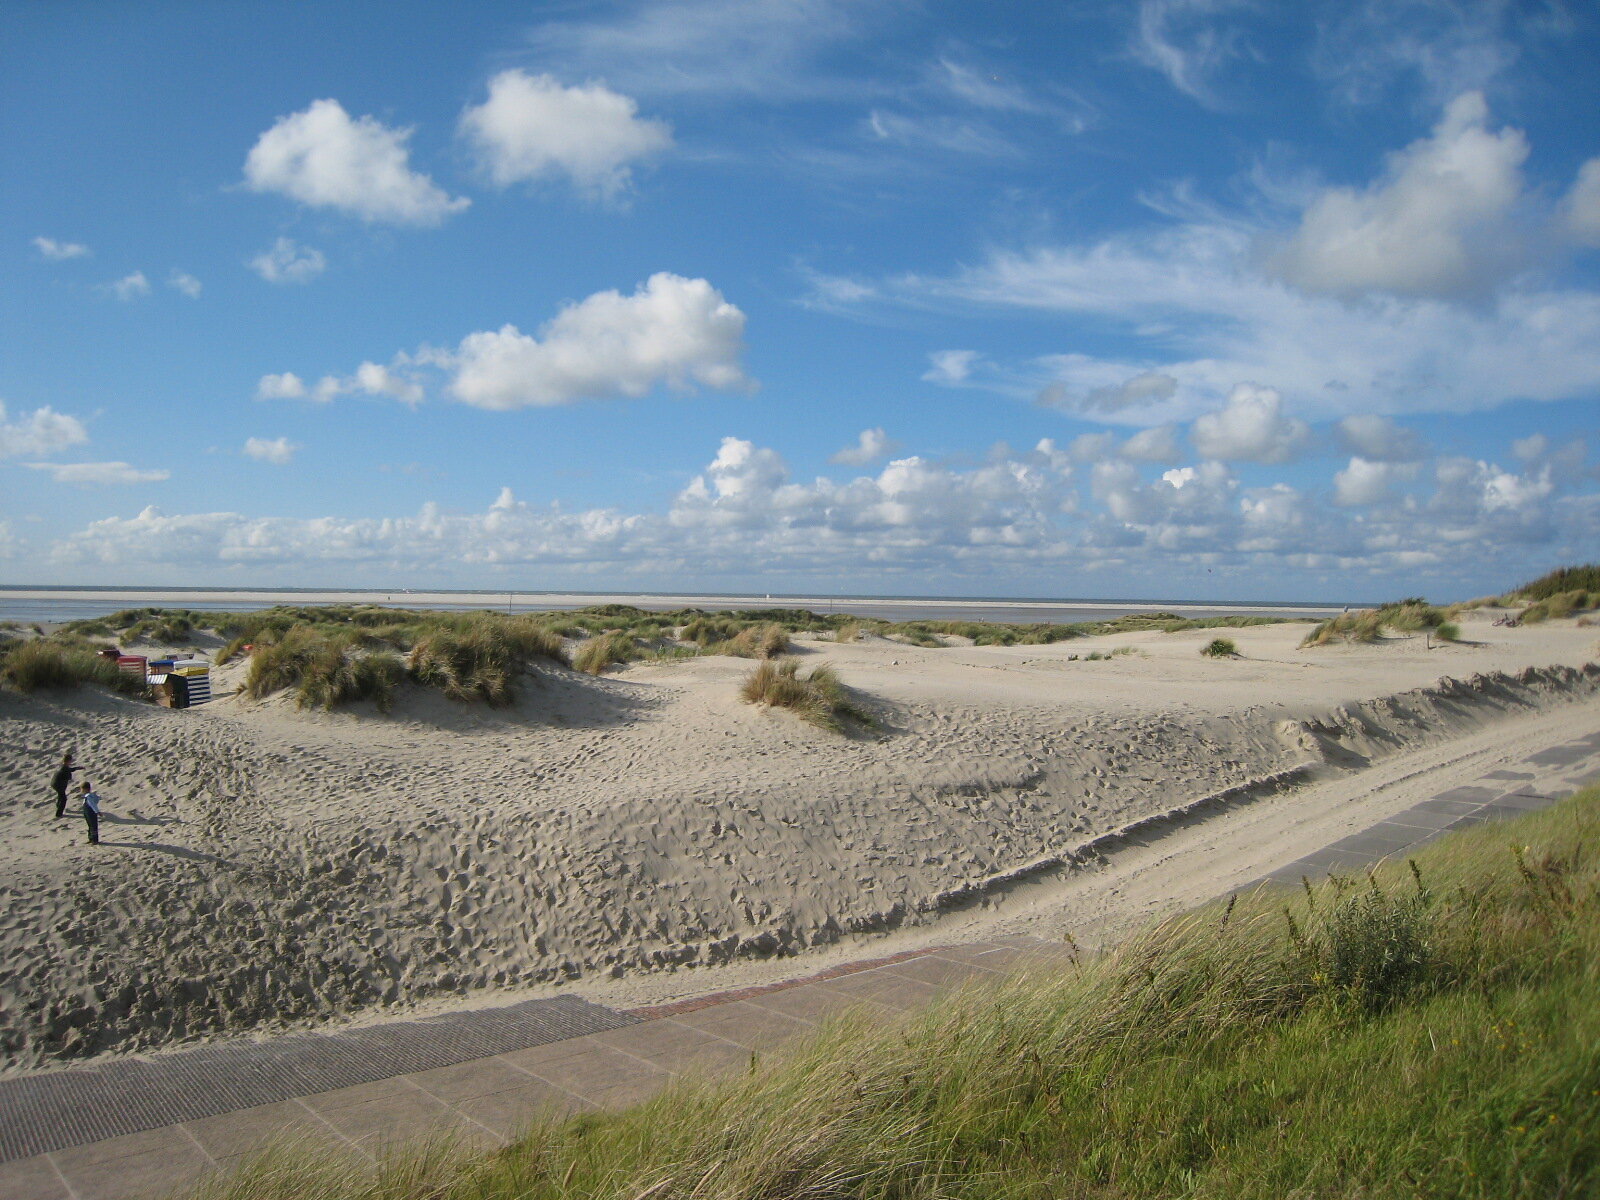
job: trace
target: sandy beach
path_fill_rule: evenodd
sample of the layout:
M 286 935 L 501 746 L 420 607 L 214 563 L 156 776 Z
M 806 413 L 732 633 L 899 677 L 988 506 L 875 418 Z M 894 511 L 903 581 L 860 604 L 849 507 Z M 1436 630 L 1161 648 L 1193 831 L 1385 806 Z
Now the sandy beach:
M 1463 615 L 1461 645 L 1410 638 L 1299 650 L 1304 624 L 1229 630 L 1241 657 L 1217 660 L 1197 653 L 1216 631 L 1124 634 L 1041 646 L 920 648 L 875 638 L 847 644 L 799 639 L 802 660 L 832 663 L 879 724 L 874 732 L 842 737 L 737 698 L 749 661 L 717 656 L 629 666 L 597 679 L 551 666 L 525 677 L 516 707 L 489 711 L 408 687 L 388 717 L 360 707 L 325 715 L 230 694 L 243 665 L 218 670 L 218 701 L 179 712 L 96 692 L 0 694 L 7 739 L 0 775 L 0 1045 L 8 1071 L 229 1036 L 498 1002 L 568 987 L 608 1003 L 650 1004 L 983 929 L 1069 930 L 1091 942 L 1298 857 L 1465 765 L 1593 727 L 1600 711 L 1599 631 L 1564 620 L 1504 629 L 1482 610 Z M 53 820 L 47 776 L 69 746 L 104 799 L 103 846 L 87 846 L 79 819 Z M 1097 839 L 1144 820 L 1138 845 L 1112 856 L 1096 852 Z M 1093 662 L 1085 655 L 1125 647 L 1133 652 Z

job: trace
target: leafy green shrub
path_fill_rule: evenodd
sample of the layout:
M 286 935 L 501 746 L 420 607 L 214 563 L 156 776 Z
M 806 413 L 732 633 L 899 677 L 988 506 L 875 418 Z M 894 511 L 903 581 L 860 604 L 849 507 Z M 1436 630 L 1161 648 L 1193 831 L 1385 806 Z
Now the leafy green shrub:
M 804 678 L 799 673 L 800 661 L 792 656 L 761 661 L 741 684 L 741 697 L 745 702 L 790 709 L 806 721 L 832 731 L 841 731 L 845 719 L 871 724 L 871 715 L 850 701 L 846 690 L 832 667 L 827 664 L 816 665 Z
M 579 645 L 573 659 L 574 668 L 589 674 L 599 675 L 611 666 L 632 661 L 640 656 L 640 651 L 631 635 L 621 632 L 601 634 Z
M 1320 964 L 1315 979 L 1341 999 L 1367 1011 L 1377 1011 L 1397 1001 L 1424 977 L 1429 963 L 1429 916 L 1419 895 L 1394 898 L 1385 894 L 1373 878 L 1368 885 L 1338 900 L 1312 930 L 1307 945 Z
M 1236 644 L 1232 639 L 1219 637 L 1211 640 L 1200 649 L 1201 655 L 1216 658 L 1230 658 L 1239 656 Z
M 1434 637 L 1445 642 L 1455 642 L 1460 640 L 1460 629 L 1457 624 L 1450 622 L 1443 622 L 1432 631 Z

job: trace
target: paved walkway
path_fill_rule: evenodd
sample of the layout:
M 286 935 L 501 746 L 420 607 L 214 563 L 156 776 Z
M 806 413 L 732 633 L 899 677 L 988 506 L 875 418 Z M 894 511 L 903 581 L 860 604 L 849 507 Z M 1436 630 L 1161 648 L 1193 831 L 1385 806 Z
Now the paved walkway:
M 291 1134 L 329 1152 L 372 1162 L 388 1143 L 443 1130 L 485 1147 L 502 1146 L 535 1119 L 638 1104 L 678 1075 L 743 1072 L 753 1060 L 848 1007 L 886 1016 L 910 1011 L 971 980 L 1001 978 L 1021 967 L 1063 957 L 1066 947 L 1034 938 L 1009 937 L 852 964 L 800 981 L 744 990 L 622 1014 L 570 997 L 352 1031 L 215 1047 L 0 1081 L 0 1196 L 10 1200 L 142 1200 L 167 1194 L 231 1166 L 269 1140 Z M 1600 777 L 1600 731 L 1448 791 L 1262 878 L 1292 882 L 1336 870 L 1354 870 L 1403 853 L 1450 830 L 1541 808 Z

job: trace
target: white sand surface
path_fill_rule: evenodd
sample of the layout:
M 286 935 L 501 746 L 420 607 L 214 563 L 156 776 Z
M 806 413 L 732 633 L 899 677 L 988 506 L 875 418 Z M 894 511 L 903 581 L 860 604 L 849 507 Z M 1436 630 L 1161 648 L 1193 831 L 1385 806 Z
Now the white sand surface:
M 1599 631 L 1561 621 L 1517 629 L 1494 627 L 1483 610 L 1462 619 L 1467 644 L 1427 648 L 1424 638 L 1298 650 L 1305 625 L 1106 637 L 1039 647 L 921 649 L 882 640 L 800 643 L 807 662 L 831 662 L 880 722 L 876 733 L 845 738 L 737 699 L 749 662 L 719 656 L 631 667 L 598 680 L 551 667 L 526 677 L 514 709 L 487 711 L 408 687 L 389 718 L 364 709 L 323 715 L 231 696 L 196 710 L 172 711 L 87 690 L 29 697 L 0 692 L 0 1057 L 9 1070 L 193 1040 L 495 1002 L 568 987 L 608 1003 L 647 1003 L 816 969 L 825 963 L 987 929 L 1071 927 L 1100 938 L 1175 904 L 1217 893 L 1402 807 L 1422 782 L 1593 723 L 1600 712 Z M 1175 823 L 1104 870 L 1059 871 L 1011 887 L 995 881 L 1127 824 L 1230 789 L 1271 790 L 1270 799 Z M 48 774 L 70 746 L 105 800 L 104 845 L 84 846 L 81 820 L 53 821 Z M 1240 659 L 1203 659 L 1197 649 L 1219 632 L 1240 644 Z M 1124 646 L 1138 652 L 1091 663 L 1084 654 Z M 223 693 L 242 668 L 218 672 Z

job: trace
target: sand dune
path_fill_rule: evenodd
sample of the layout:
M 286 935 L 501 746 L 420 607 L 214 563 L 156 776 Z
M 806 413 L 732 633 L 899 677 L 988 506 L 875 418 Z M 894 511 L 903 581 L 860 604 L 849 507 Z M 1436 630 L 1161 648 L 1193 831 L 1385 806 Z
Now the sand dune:
M 714 963 L 718 984 L 784 956 L 938 921 L 942 908 L 1036 863 L 1072 855 L 1111 832 L 1209 797 L 1361 768 L 1395 754 L 1479 732 L 1506 718 L 1562 708 L 1598 712 L 1594 632 L 1565 622 L 1506 630 L 1470 613 L 1463 631 L 1478 644 L 1426 649 L 1423 639 L 1298 651 L 1299 626 L 1237 630 L 1242 659 L 1215 661 L 1196 652 L 1213 633 L 1137 634 L 1039 647 L 920 649 L 893 642 L 803 643 L 807 656 L 832 662 L 881 722 L 875 735 L 844 738 L 737 700 L 747 662 L 717 657 L 638 666 L 600 680 L 552 669 L 527 678 L 517 707 L 493 712 L 408 689 L 389 718 L 369 712 L 302 713 L 284 699 L 223 698 L 203 709 L 175 712 L 87 691 L 51 696 L 0 695 L 7 745 L 0 775 L 0 1049 L 10 1070 L 212 1036 L 359 1018 L 414 1004 L 479 1003 L 561 985 L 650 998 L 693 991 Z M 106 800 L 105 846 L 85 846 L 79 820 L 53 821 L 45 784 L 54 758 L 70 744 Z M 1139 653 L 1093 663 L 1081 655 L 1126 644 Z

